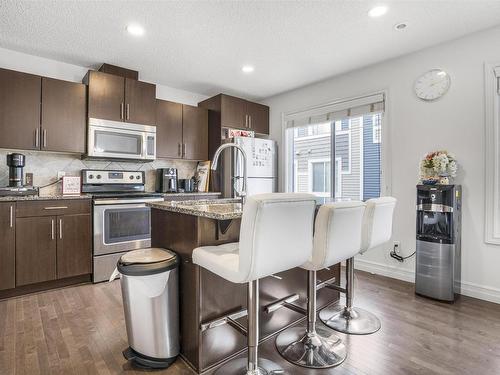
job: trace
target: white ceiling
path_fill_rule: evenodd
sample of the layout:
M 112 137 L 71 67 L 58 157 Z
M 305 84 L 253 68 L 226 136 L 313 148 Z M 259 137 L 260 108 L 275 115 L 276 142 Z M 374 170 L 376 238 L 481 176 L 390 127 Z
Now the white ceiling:
M 480 0 L 461 0 L 381 1 L 389 7 L 389 12 L 381 18 L 373 19 L 367 16 L 368 10 L 379 2 L 368 0 L 292 1 L 43 1 L 1 0 L 0 5 L 0 46 L 36 55 L 79 65 L 96 67 L 104 62 L 139 70 L 141 79 L 207 95 L 223 92 L 254 98 L 263 98 L 355 69 L 443 42 L 479 30 L 500 24 L 500 1 Z M 124 29 L 132 21 L 145 27 L 146 34 L 139 38 L 130 36 Z M 406 20 L 410 25 L 404 32 L 394 32 L 393 25 Z M 255 65 L 255 72 L 249 75 L 242 74 L 240 67 L 245 64 Z

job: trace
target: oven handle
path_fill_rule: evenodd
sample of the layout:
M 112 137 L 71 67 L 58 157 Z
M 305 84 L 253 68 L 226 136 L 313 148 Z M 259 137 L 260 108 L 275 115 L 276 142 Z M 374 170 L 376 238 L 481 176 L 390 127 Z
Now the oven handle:
M 158 198 L 148 198 L 126 199 L 110 199 L 98 200 L 94 200 L 94 205 L 108 205 L 127 204 L 143 203 L 154 202 L 160 202 L 164 201 L 164 198 L 160 197 L 156 197 Z

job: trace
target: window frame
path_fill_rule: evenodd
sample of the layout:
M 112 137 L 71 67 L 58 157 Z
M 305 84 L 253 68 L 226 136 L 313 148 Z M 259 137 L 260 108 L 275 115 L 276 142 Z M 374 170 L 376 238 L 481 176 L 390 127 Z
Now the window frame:
M 293 162 L 294 158 L 293 151 L 293 131 L 288 131 L 287 124 L 287 115 L 294 114 L 300 112 L 305 112 L 312 109 L 325 108 L 325 112 L 330 106 L 371 95 L 383 94 L 385 99 L 384 103 L 385 109 L 381 112 L 381 125 L 383 129 L 381 140 L 381 169 L 380 192 L 381 196 L 391 195 L 392 191 L 392 165 L 391 161 L 392 147 L 390 142 L 391 136 L 391 97 L 388 89 L 382 89 L 372 92 L 361 94 L 351 97 L 338 99 L 318 105 L 312 105 L 308 107 L 297 108 L 285 112 L 281 112 L 281 142 L 283 155 L 280 159 L 279 177 L 280 179 L 280 191 L 293 192 Z
M 308 192 L 315 195 L 319 197 L 329 197 L 331 196 L 331 192 L 314 192 L 313 190 L 314 182 L 313 177 L 314 179 L 313 172 L 313 164 L 322 163 L 324 164 L 329 163 L 330 165 L 330 186 L 332 181 L 331 174 L 332 170 L 331 165 L 331 159 L 327 158 L 319 158 L 317 159 L 309 159 L 308 162 Z M 326 165 L 324 168 L 325 172 L 327 170 Z
M 500 245 L 500 212 L 496 208 L 500 206 L 500 107 L 499 78 L 494 70 L 500 70 L 500 62 L 495 63 L 486 63 L 484 67 L 485 97 L 485 194 L 485 212 L 484 243 L 495 245 Z

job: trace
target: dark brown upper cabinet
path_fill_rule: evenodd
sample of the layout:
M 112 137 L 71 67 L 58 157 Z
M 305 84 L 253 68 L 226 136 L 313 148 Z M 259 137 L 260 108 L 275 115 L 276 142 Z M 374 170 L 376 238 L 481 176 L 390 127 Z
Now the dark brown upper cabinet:
M 3 69 L 0 69 L 0 148 L 8 148 L 34 150 L 40 149 L 40 112 L 41 90 L 41 77 L 35 75 Z
M 81 153 L 85 153 L 86 119 L 86 93 L 85 84 L 70 82 L 42 77 L 42 102 L 41 125 L 41 140 L 40 142 L 41 150 L 52 151 Z
M 246 129 L 248 125 L 247 108 L 247 101 L 243 99 L 238 98 L 226 95 L 221 95 L 221 126 L 226 127 L 239 128 Z
M 182 122 L 182 104 L 163 100 L 157 100 L 156 113 L 156 134 L 157 150 L 156 154 L 157 158 L 182 158 L 182 133 L 183 129 Z
M 248 116 L 247 121 L 248 128 L 253 131 L 260 134 L 269 134 L 269 107 L 261 104 L 247 101 L 247 112 Z
M 197 160 L 207 160 L 208 156 L 208 113 L 207 109 L 186 105 L 182 105 L 183 113 L 183 155 L 184 159 Z
M 156 85 L 127 78 L 126 78 L 125 81 L 125 120 L 128 122 L 149 125 L 156 125 L 156 117 L 155 113 L 156 107 Z
M 217 112 L 218 116 L 213 118 L 219 123 L 218 126 L 223 127 L 243 129 L 248 130 L 252 130 L 260 134 L 269 134 L 269 107 L 261 104 L 256 103 L 243 99 L 223 94 L 219 94 L 200 103 L 199 106 Z M 211 127 L 212 125 L 212 117 L 211 119 Z
M 108 120 L 130 122 L 147 125 L 155 125 L 156 85 L 116 75 L 95 71 L 89 71 L 82 82 L 88 85 L 88 116 L 92 118 L 96 118 Z
M 208 112 L 206 109 L 162 100 L 157 100 L 157 108 L 156 112 L 157 116 L 157 157 L 162 158 L 180 158 L 192 160 L 207 160 L 208 156 Z

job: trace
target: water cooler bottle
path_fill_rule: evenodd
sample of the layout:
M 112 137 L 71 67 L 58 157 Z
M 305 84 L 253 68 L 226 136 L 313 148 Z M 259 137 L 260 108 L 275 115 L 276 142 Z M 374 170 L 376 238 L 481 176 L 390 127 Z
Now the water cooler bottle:
M 461 259 L 461 185 L 417 185 L 416 250 L 416 276 L 415 285 L 417 294 L 445 301 L 454 301 L 455 297 L 460 291 Z

